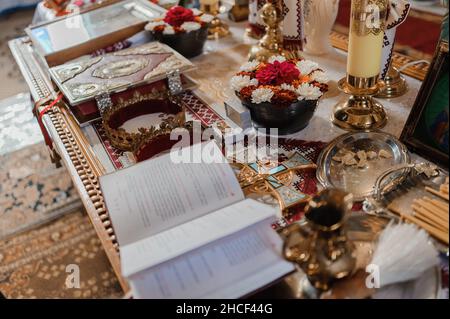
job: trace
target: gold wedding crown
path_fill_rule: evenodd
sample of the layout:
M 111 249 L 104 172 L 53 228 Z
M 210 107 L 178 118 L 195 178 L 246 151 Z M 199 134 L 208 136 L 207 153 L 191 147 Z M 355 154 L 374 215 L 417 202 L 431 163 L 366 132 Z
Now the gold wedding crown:
M 104 100 L 99 103 L 104 130 L 112 145 L 117 148 L 124 151 L 129 151 L 134 153 L 144 145 L 150 142 L 155 138 L 162 135 L 170 134 L 173 129 L 177 128 L 184 127 L 186 122 L 184 108 L 178 97 L 172 95 L 166 91 L 159 91 L 155 89 L 148 93 L 143 94 L 136 91 L 131 98 L 126 99 L 120 98 L 115 104 L 110 100 L 107 102 Z M 162 112 L 170 115 L 162 120 L 158 127 L 153 126 L 147 127 L 140 127 L 137 132 L 128 132 L 120 126 L 128 120 L 140 115 L 155 113 L 156 112 Z

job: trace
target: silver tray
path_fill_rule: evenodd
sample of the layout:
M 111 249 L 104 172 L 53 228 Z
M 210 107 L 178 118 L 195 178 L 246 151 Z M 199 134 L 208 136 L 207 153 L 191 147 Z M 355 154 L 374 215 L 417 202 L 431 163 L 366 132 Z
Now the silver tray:
M 348 133 L 340 136 L 328 144 L 328 146 L 320 153 L 317 163 L 318 168 L 316 173 L 318 181 L 325 187 L 339 188 L 345 191 L 353 194 L 355 200 L 359 201 L 373 194 L 373 188 L 378 177 L 389 168 L 409 163 L 410 159 L 407 148 L 396 138 L 389 134 L 381 132 L 359 132 L 355 133 Z M 349 166 L 331 159 L 336 155 L 342 155 L 347 150 L 355 153 L 359 150 L 379 152 L 381 150 L 385 150 L 391 154 L 393 158 L 378 158 L 374 160 L 369 160 L 364 168 L 359 168 L 356 166 Z

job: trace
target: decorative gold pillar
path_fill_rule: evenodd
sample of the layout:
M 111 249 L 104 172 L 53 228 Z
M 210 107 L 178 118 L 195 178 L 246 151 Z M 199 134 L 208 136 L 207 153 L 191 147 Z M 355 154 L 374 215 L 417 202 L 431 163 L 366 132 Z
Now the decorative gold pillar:
M 257 60 L 261 62 L 266 61 L 272 56 L 279 55 L 285 55 L 283 48 L 283 37 L 281 29 L 281 23 L 283 19 L 281 11 L 281 0 L 268 0 L 261 10 L 261 17 L 265 25 L 265 34 L 256 45 L 252 46 L 249 55 L 249 60 Z

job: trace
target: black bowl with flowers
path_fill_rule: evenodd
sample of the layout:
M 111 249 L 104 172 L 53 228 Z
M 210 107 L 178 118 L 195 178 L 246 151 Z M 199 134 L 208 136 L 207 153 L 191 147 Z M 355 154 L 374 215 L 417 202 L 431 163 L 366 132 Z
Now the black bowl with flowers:
M 181 54 L 187 58 L 191 58 L 199 55 L 203 53 L 204 46 L 207 39 L 208 33 L 208 28 L 205 26 L 197 30 L 186 32 L 171 34 L 157 33 L 153 34 L 154 39 L 169 46 L 173 49 Z
M 211 15 L 205 14 L 198 10 L 189 9 L 179 6 L 175 6 L 166 12 L 164 17 L 155 19 L 147 24 L 145 29 L 151 32 L 153 38 L 156 40 L 166 44 L 187 58 L 191 58 L 200 55 L 203 51 L 204 45 L 207 39 L 209 22 L 214 18 Z
M 249 109 L 253 125 L 257 129 L 261 129 L 265 130 L 267 134 L 275 134 L 284 135 L 293 134 L 302 130 L 307 127 L 314 114 L 318 104 L 318 100 L 300 100 L 287 105 L 278 105 L 273 103 L 265 102 L 257 104 L 246 101 L 242 101 L 243 105 Z M 276 131 L 271 132 L 270 129 L 276 129 Z
M 269 129 L 277 129 L 277 133 L 281 135 L 292 134 L 304 129 L 309 123 L 313 116 L 318 104 L 319 100 L 328 89 L 326 75 L 315 62 L 304 60 L 288 60 L 281 56 L 275 56 L 265 62 L 251 61 L 243 65 L 240 70 L 230 81 L 231 86 L 245 107 L 249 109 L 254 128 L 260 129 L 265 128 L 270 134 L 276 134 Z

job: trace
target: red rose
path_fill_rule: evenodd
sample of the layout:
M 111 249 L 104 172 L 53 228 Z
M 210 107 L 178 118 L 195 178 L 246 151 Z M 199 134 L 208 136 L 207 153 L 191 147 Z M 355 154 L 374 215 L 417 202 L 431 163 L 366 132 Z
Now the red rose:
M 280 62 L 276 61 L 273 63 L 269 63 L 257 70 L 256 77 L 260 84 L 267 85 L 280 85 L 284 83 L 290 84 L 293 81 L 299 77 L 300 73 L 294 64 L 288 61 Z
M 194 21 L 194 15 L 192 10 L 184 8 L 185 7 L 179 6 L 175 6 L 168 10 L 168 11 L 165 16 L 164 21 L 165 22 L 172 26 L 177 27 L 181 26 L 184 22 L 187 22 Z

